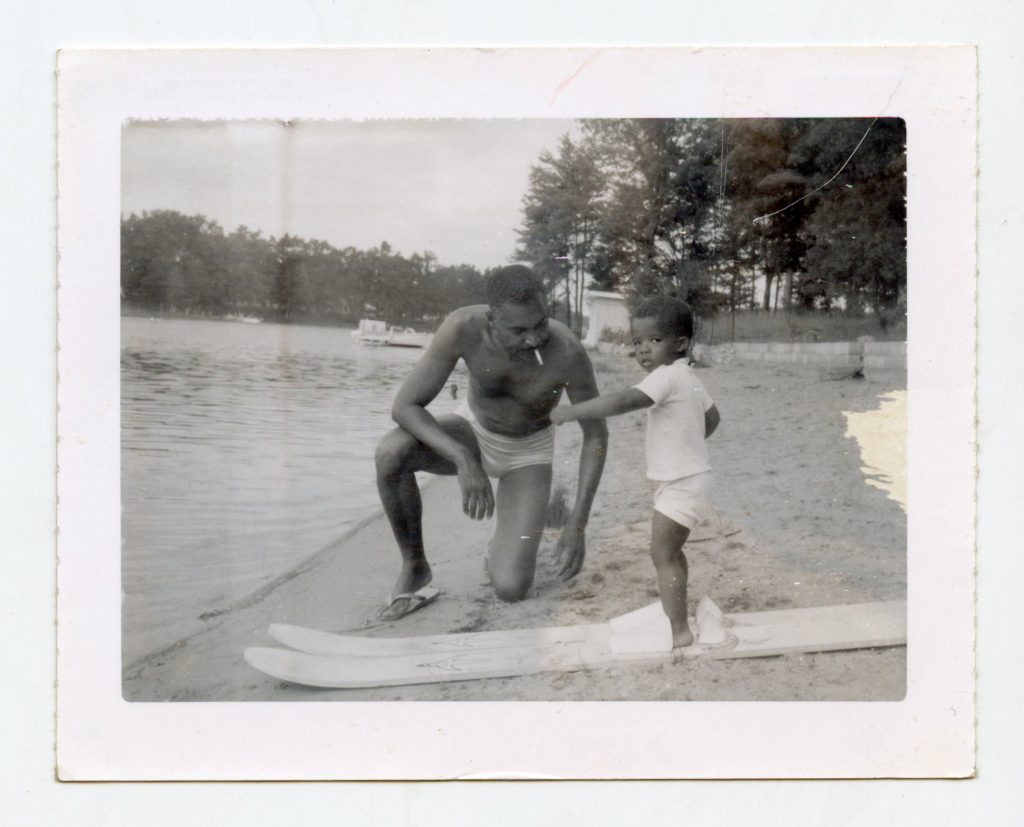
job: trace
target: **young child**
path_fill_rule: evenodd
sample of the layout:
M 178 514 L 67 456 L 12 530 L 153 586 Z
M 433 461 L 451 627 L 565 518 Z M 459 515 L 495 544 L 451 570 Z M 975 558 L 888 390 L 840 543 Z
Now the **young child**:
M 655 565 L 663 609 L 671 623 L 674 659 L 679 660 L 695 641 L 687 619 L 687 592 L 688 564 L 682 549 L 692 528 L 698 523 L 706 507 L 710 486 L 710 463 L 704 440 L 715 431 L 720 421 L 718 410 L 695 372 L 689 367 L 686 357 L 693 334 L 693 315 L 686 302 L 663 295 L 643 300 L 631 318 L 631 334 L 637 360 L 649 375 L 634 388 L 605 394 L 579 404 L 554 408 L 549 417 L 556 426 L 568 421 L 604 418 L 647 407 L 646 451 L 647 477 L 662 483 L 655 493 L 650 554 Z

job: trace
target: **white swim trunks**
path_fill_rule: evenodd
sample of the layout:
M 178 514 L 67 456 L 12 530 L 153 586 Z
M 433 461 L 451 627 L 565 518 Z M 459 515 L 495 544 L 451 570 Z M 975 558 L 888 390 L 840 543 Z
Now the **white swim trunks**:
M 483 469 L 491 478 L 499 478 L 516 469 L 533 465 L 552 465 L 554 450 L 554 427 L 550 426 L 525 437 L 510 437 L 494 433 L 484 428 L 477 420 L 467 402 L 465 400 L 454 413 L 469 423 L 475 435 L 481 451 Z
M 709 504 L 711 489 L 711 471 L 706 471 L 663 483 L 656 491 L 654 498 L 654 508 L 665 516 L 677 523 L 692 530 L 706 515 Z

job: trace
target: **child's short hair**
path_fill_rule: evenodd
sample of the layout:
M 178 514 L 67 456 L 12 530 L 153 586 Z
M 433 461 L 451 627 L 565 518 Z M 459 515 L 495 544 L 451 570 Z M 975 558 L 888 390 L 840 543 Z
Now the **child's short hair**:
M 643 299 L 637 306 L 630 318 L 647 318 L 655 320 L 658 330 L 666 335 L 677 336 L 684 336 L 692 341 L 694 324 L 692 310 L 685 301 L 666 295 L 655 295 Z
M 530 268 L 524 265 L 509 265 L 498 268 L 487 281 L 487 301 L 491 308 L 497 308 L 506 303 L 521 304 L 529 304 L 533 302 L 543 302 L 544 298 L 543 285 Z

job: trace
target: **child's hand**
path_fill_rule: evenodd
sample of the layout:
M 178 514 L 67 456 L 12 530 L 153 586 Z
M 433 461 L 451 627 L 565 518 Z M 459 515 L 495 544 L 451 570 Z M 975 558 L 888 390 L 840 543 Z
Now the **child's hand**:
M 553 409 L 549 414 L 549 418 L 552 424 L 557 426 L 569 421 L 565 411 L 564 407 L 560 406 Z

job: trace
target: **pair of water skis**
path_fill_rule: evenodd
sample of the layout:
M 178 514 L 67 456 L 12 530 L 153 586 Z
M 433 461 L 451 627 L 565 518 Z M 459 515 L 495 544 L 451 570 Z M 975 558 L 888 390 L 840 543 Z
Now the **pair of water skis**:
M 541 628 L 395 638 L 379 638 L 335 634 L 292 625 L 271 624 L 269 636 L 291 648 L 251 647 L 245 650 L 244 659 L 258 671 L 292 683 L 329 688 L 367 688 L 519 676 L 548 672 L 569 672 L 605 667 L 670 661 L 671 637 L 668 621 L 659 602 L 603 623 Z M 906 645 L 906 601 L 882 602 L 723 615 L 707 598 L 701 599 L 693 625 L 698 635 L 692 656 L 699 659 L 745 658 Z

